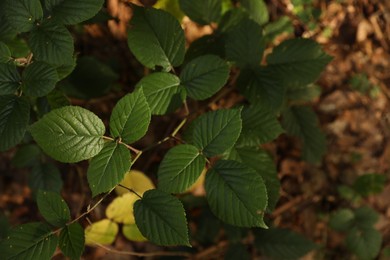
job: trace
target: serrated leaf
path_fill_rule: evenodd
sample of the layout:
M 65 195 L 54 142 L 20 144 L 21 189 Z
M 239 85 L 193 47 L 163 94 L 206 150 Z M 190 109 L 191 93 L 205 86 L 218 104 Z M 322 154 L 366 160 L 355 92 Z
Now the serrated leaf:
M 218 22 L 220 18 L 222 10 L 222 2 L 219 0 L 199 0 L 195 1 L 189 0 L 179 0 L 180 7 L 183 12 L 193 21 L 201 25 L 207 25 L 213 22 Z
M 123 234 L 127 239 L 131 241 L 142 242 L 147 241 L 147 240 L 142 234 L 139 230 L 136 224 L 126 224 L 128 225 L 124 225 L 122 229 Z
M 272 228 L 267 230 L 258 230 L 255 233 L 255 244 L 256 248 L 260 250 L 263 254 L 274 259 L 288 260 L 291 259 L 298 259 L 306 254 L 312 250 L 316 249 L 317 245 L 303 236 L 288 229 L 276 228 Z
M 66 256 L 73 260 L 74 259 L 80 259 L 81 256 L 84 250 L 84 245 L 85 241 L 84 230 L 82 226 L 78 223 L 76 222 L 67 226 L 63 229 L 62 229 L 60 234 L 59 237 L 59 246 L 61 250 L 64 254 Z
M 241 113 L 241 109 L 230 109 L 228 110 L 219 110 L 206 113 L 194 121 L 194 127 L 192 133 L 194 145 L 201 150 L 205 156 L 210 157 L 221 154 L 233 146 L 237 140 L 240 134 L 242 126 Z
M 126 173 L 130 169 L 131 165 L 131 155 L 129 150 L 123 145 L 119 144 L 115 142 L 111 142 L 106 144 L 99 154 L 94 157 L 91 161 L 87 172 L 88 182 L 92 192 L 93 197 L 101 193 L 106 192 L 115 187 L 124 177 Z
M 115 138 L 119 137 L 125 142 L 129 144 L 134 142 L 138 140 L 143 137 L 146 133 L 151 119 L 151 112 L 149 106 L 142 89 L 138 89 L 132 93 L 127 95 L 119 100 L 113 109 L 110 119 L 110 128 L 111 136 Z
M 181 72 L 180 76 L 181 84 L 186 88 L 188 96 L 194 99 L 199 100 L 203 100 L 212 96 L 224 86 L 229 76 L 229 68 L 226 62 L 217 56 L 213 55 L 205 55 L 194 59 L 186 65 Z
M 40 190 L 52 191 L 59 193 L 62 187 L 63 183 L 60 173 L 56 166 L 51 163 L 46 163 L 42 164 L 38 164 L 33 167 L 31 172 L 29 176 L 29 185 L 33 192 L 36 193 Z
M 172 245 L 183 245 L 190 246 L 188 235 L 188 231 L 184 208 L 178 199 L 160 190 L 154 189 L 145 192 L 142 199 L 137 201 L 134 206 L 134 212 L 136 224 L 143 235 L 150 241 L 159 245 L 169 246 Z
M 158 187 L 162 190 L 171 193 L 178 193 L 183 192 L 193 184 L 200 176 L 206 163 L 206 160 L 203 155 L 200 154 L 199 150 L 195 147 L 191 145 L 184 144 L 176 146 L 169 150 L 160 164 L 158 171 L 158 180 L 159 182 Z
M 283 112 L 282 125 L 286 130 L 290 134 L 298 137 L 302 139 L 303 143 L 303 158 L 309 162 L 313 163 L 317 163 L 321 161 L 322 157 L 326 150 L 326 141 L 325 136 L 320 129 L 318 125 L 318 120 L 316 114 L 308 107 L 291 107 Z
M 19 87 L 20 87 L 20 83 L 21 79 L 19 72 L 18 72 L 16 67 L 14 64 L 10 64 L 0 63 L 0 95 L 14 94 Z
M 77 24 L 89 19 L 96 15 L 102 7 L 104 0 L 45 0 L 44 3 L 45 8 L 50 14 L 55 21 L 62 24 L 69 25 Z
M 74 44 L 72 36 L 65 26 L 57 24 L 52 21 L 47 21 L 49 22 L 44 22 L 35 28 L 31 33 L 28 42 L 35 59 L 39 61 L 43 61 L 52 64 L 58 65 L 69 64 L 73 57 L 74 48 Z
M 105 127 L 102 121 L 93 113 L 83 108 L 75 106 L 68 106 L 53 110 L 31 126 L 30 131 L 33 137 L 43 151 L 58 161 L 71 163 L 88 159 L 98 154 L 103 149 L 104 143 L 102 136 L 105 134 Z
M 257 22 L 259 25 L 263 25 L 268 22 L 269 18 L 267 7 L 263 0 L 240 0 L 241 4 L 244 9 L 249 13 L 250 18 Z
M 348 233 L 345 242 L 350 251 L 351 251 L 357 255 L 359 259 L 367 260 L 370 259 L 375 259 L 378 254 L 379 254 L 382 242 L 382 234 L 378 231 L 372 228 L 366 228 L 362 229 L 352 228 Z
M 66 203 L 58 193 L 47 191 L 43 191 L 39 190 L 37 196 L 37 202 L 39 211 L 46 221 L 52 225 L 58 227 L 64 227 L 69 220 L 70 222 L 70 211 L 68 206 Z
M 225 13 L 222 17 L 220 22 L 218 26 L 218 31 L 225 33 L 236 27 L 241 21 L 248 18 L 249 17 L 247 12 L 246 12 L 241 8 L 233 8 Z
M 43 16 L 43 12 L 41 4 L 39 0 L 6 0 L 4 8 L 4 13 L 7 20 L 11 26 L 20 32 L 27 32 L 31 30 L 38 19 L 39 21 Z
M 11 52 L 13 58 L 24 58 L 29 55 L 30 51 L 31 52 L 26 40 L 20 37 L 16 37 L 10 40 L 7 40 L 7 44 Z
M 350 229 L 354 223 L 354 217 L 355 219 L 354 213 L 352 210 L 348 209 L 342 209 L 332 214 L 329 220 L 329 226 L 335 230 L 338 231 L 346 231 Z
M 0 151 L 5 151 L 19 143 L 23 139 L 30 117 L 30 105 L 29 100 L 25 97 L 19 97 L 12 95 L 5 95 L 0 97 Z
M 262 149 L 258 146 L 246 146 L 236 145 L 230 152 L 228 159 L 237 161 L 241 162 L 257 171 L 263 179 L 266 186 L 267 192 L 268 202 L 267 207 L 269 211 L 273 210 L 279 198 L 280 184 L 277 174 L 277 170 L 274 162 L 267 152 Z
M 29 223 L 17 227 L 11 230 L 7 238 L 0 242 L 0 251 L 5 259 L 20 259 L 43 260 L 48 260 L 52 257 L 57 246 L 58 241 L 57 237 L 47 225 L 42 223 Z
M 151 110 L 152 114 L 157 115 L 162 115 L 173 111 L 179 107 L 182 104 L 185 97 L 185 89 L 180 86 L 180 79 L 176 76 L 172 74 L 168 73 L 161 72 L 157 72 L 149 75 L 141 79 L 136 86 L 137 89 L 141 87 Z
M 381 174 L 364 174 L 366 175 L 359 176 L 356 180 L 353 185 L 353 189 L 357 192 L 362 196 L 368 196 L 372 194 L 376 194 L 382 192 L 386 183 L 386 176 Z
M 264 34 L 267 39 L 267 41 L 273 41 L 277 36 L 283 34 L 281 33 L 289 34 L 287 35 L 293 34 L 294 30 L 294 26 L 293 25 L 290 17 L 286 16 L 280 16 L 276 21 L 268 23 L 264 28 Z
M 285 89 L 283 85 L 279 75 L 273 71 L 269 67 L 259 66 L 255 68 L 242 70 L 237 81 L 237 86 L 241 94 L 247 98 L 251 104 L 258 104 L 266 109 L 271 110 L 275 112 L 279 111 L 284 101 Z
M 3 41 L 7 41 L 7 42 L 13 39 L 17 36 L 17 30 L 11 26 L 9 22 L 6 18 L 4 13 L 6 1 L 2 1 L 0 4 L 0 10 L 2 10 L 2 12 L 0 12 L 0 40 Z
M 261 144 L 271 141 L 275 139 L 284 132 L 275 114 L 271 111 L 258 104 L 254 104 L 243 109 L 241 114 L 242 118 L 242 135 L 248 136 L 249 138 L 253 138 L 257 140 Z
M 189 47 L 186 52 L 185 59 L 185 63 L 203 55 L 215 55 L 220 57 L 223 58 L 225 57 L 225 39 L 223 35 L 221 34 L 213 34 L 209 35 L 206 35 L 197 39 L 193 41 Z
M 56 66 L 56 68 L 59 79 L 60 80 L 64 79 L 72 73 L 76 66 L 76 58 L 74 57 L 71 59 L 67 60 L 67 62 L 58 66 Z M 80 62 L 80 59 L 82 58 L 78 58 L 77 61 Z
M 120 184 L 135 191 L 136 193 L 142 196 L 145 191 L 152 189 L 156 188 L 155 187 L 153 183 L 148 176 L 147 177 L 144 173 L 137 170 L 130 170 L 125 176 L 123 180 L 122 180 Z M 129 190 L 119 186 L 118 185 L 115 189 L 116 193 L 120 195 L 131 192 Z
M 117 197 L 107 206 L 106 211 L 106 217 L 118 223 L 129 224 L 134 224 L 135 222 L 133 210 L 134 203 L 140 198 L 135 194 L 133 193 L 126 193 L 121 196 Z
M 41 97 L 46 95 L 54 89 L 56 84 L 59 80 L 57 72 L 55 68 L 48 64 L 43 62 L 38 61 L 31 64 L 24 69 L 22 76 L 22 89 L 27 95 L 35 97 Z
M 254 170 L 239 162 L 227 160 L 220 160 L 210 169 L 206 175 L 205 187 L 207 199 L 209 203 L 211 211 L 220 219 L 226 223 L 236 226 L 245 227 L 260 227 L 267 228 L 263 218 L 267 205 L 267 193 L 265 185 L 260 175 Z
M 11 52 L 7 45 L 4 43 L 0 41 L 0 63 L 8 63 L 6 62 L 10 61 L 11 57 Z
M 259 65 L 261 61 L 263 54 L 265 46 L 265 42 L 263 37 L 262 30 L 261 26 L 252 20 L 244 18 L 235 26 L 227 33 L 226 46 L 226 58 L 231 61 L 235 62 L 240 68 L 250 67 L 254 67 Z
M 41 155 L 41 151 L 37 145 L 33 144 L 29 144 L 27 145 L 21 146 L 16 152 L 12 159 L 11 164 L 13 167 L 20 168 L 29 167 L 35 165 L 38 161 L 39 163 L 39 156 Z
M 130 49 L 138 60 L 146 67 L 153 69 L 157 66 L 163 67 L 165 71 L 170 71 L 173 67 L 178 66 L 183 62 L 185 51 L 185 42 L 184 33 L 177 19 L 168 13 L 161 10 L 150 8 L 143 8 L 132 4 L 134 13 L 130 24 L 132 26 L 128 33 L 128 44 Z
M 273 49 L 273 52 L 267 56 L 267 62 L 269 66 L 279 74 L 285 86 L 289 88 L 294 87 L 301 87 L 314 82 L 319 76 L 322 71 L 332 58 L 324 52 L 319 44 L 314 41 L 309 39 L 298 38 L 294 39 L 286 40 Z
M 85 230 L 85 244 L 88 245 L 94 245 L 97 243 L 107 245 L 105 244 L 109 244 L 113 243 L 119 230 L 118 224 L 108 219 L 103 219 L 103 220 L 96 222 L 95 222 L 88 226 Z

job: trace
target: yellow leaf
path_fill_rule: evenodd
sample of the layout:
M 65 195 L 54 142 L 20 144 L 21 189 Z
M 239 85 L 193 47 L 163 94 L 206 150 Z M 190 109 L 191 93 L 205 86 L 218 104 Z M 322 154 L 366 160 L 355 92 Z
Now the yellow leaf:
M 179 21 L 180 22 L 184 16 L 184 14 L 181 10 L 179 4 L 179 0 L 160 0 L 152 7 L 159 9 L 161 9 L 168 12 L 177 18 Z
M 112 244 L 115 239 L 118 232 L 118 224 L 115 223 L 108 219 L 104 219 L 102 220 L 94 223 L 89 226 L 85 229 L 85 244 L 90 245 L 94 245 L 95 243 L 104 244 Z
M 130 224 L 134 224 L 135 222 L 133 211 L 133 206 L 135 202 L 135 201 L 139 199 L 139 197 L 132 193 L 126 193 L 121 196 L 116 198 L 110 203 L 106 209 L 106 216 L 110 219 L 118 223 Z
M 120 184 L 124 186 L 133 189 L 138 195 L 142 196 L 145 191 L 156 188 L 152 182 L 145 174 L 140 171 L 134 170 L 130 170 L 125 176 L 123 180 Z M 118 186 L 114 189 L 118 195 L 123 195 L 121 194 L 129 193 L 129 191 L 122 187 Z
M 147 240 L 141 233 L 136 225 L 137 224 L 131 224 L 129 225 L 124 225 L 122 231 L 124 235 L 128 240 L 140 242 L 147 241 Z

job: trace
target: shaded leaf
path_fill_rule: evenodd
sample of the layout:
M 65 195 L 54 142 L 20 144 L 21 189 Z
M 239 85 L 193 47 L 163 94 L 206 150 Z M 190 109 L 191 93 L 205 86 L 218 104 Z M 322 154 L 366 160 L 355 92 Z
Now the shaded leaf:
M 11 26 L 20 32 L 27 32 L 31 30 L 38 19 L 39 21 L 43 16 L 43 12 L 41 4 L 39 0 L 6 0 L 4 7 L 4 13 L 7 20 Z
M 46 63 L 42 62 L 34 62 L 25 68 L 22 75 L 22 89 L 27 95 L 35 97 L 41 97 L 46 95 L 54 89 L 56 84 L 59 80 L 57 72 L 55 68 Z
M 40 190 L 37 195 L 37 202 L 39 211 L 46 221 L 52 225 L 58 227 L 64 227 L 69 220 L 70 222 L 70 211 L 68 206 L 61 196 L 57 193 L 48 191 L 44 191 Z
M 242 6 L 249 14 L 250 18 L 257 22 L 259 25 L 263 25 L 268 22 L 269 18 L 267 7 L 263 0 L 240 0 Z
M 161 9 L 169 13 L 178 19 L 179 21 L 180 22 L 184 16 L 184 14 L 181 10 L 179 4 L 179 0 L 158 0 L 154 5 L 153 7 L 157 9 Z
M 222 2 L 219 0 L 199 0 L 195 1 L 187 0 L 179 0 L 180 7 L 183 12 L 192 20 L 197 23 L 201 25 L 205 25 L 209 24 L 213 22 L 218 22 L 221 15 L 222 9 Z
M 364 174 L 366 175 L 359 176 L 353 185 L 354 190 L 360 194 L 362 196 L 367 196 L 373 194 L 377 194 L 382 192 L 384 188 L 387 179 L 385 175 L 379 174 Z
M 51 191 L 59 193 L 62 187 L 63 183 L 60 173 L 56 166 L 50 163 L 46 163 L 42 164 L 38 164 L 33 167 L 31 172 L 29 176 L 29 185 L 32 190 L 35 194 L 40 190 Z
M 77 222 L 76 222 L 67 226 L 63 229 L 61 231 L 59 237 L 59 246 L 61 250 L 64 254 L 66 256 L 73 260 L 74 259 L 80 259 L 81 256 L 84 250 L 85 236 L 83 227 Z
M 10 61 L 11 57 L 11 52 L 7 45 L 4 43 L 0 41 L 0 63 L 8 63 L 6 62 Z
M 20 168 L 29 167 L 35 165 L 38 161 L 39 163 L 39 156 L 41 155 L 41 151 L 37 145 L 33 144 L 29 144 L 27 145 L 21 146 L 16 152 L 12 159 L 11 163 L 13 167 Z
M 15 65 L 14 64 L 10 64 L 0 63 L 0 95 L 14 94 L 20 86 L 21 77 L 20 76 Z
M 335 230 L 340 231 L 346 231 L 350 229 L 353 226 L 354 222 L 355 216 L 353 211 L 349 209 L 342 209 L 332 214 L 329 220 L 329 226 Z
M 363 260 L 374 259 L 379 254 L 382 242 L 382 236 L 380 232 L 372 228 L 368 228 L 360 229 L 354 228 L 349 231 L 346 238 L 345 242 L 349 250 L 356 254 L 359 259 L 365 259 Z

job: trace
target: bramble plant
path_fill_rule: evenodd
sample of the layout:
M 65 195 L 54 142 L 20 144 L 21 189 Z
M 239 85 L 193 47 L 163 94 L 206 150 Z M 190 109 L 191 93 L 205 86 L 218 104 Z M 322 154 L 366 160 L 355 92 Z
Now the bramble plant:
M 112 243 L 118 232 L 118 223 L 123 224 L 123 234 L 131 239 L 150 242 L 164 246 L 191 246 L 191 240 L 202 240 L 201 228 L 190 236 L 187 221 L 195 221 L 185 214 L 195 205 L 202 207 L 206 221 L 217 224 L 208 231 L 223 227 L 231 242 L 229 252 L 240 252 L 242 258 L 248 254 L 240 239 L 251 232 L 256 236 L 255 246 L 262 254 L 281 259 L 298 258 L 318 246 L 298 234 L 286 229 L 273 228 L 266 215 L 273 211 L 278 200 L 280 185 L 273 159 L 260 145 L 273 141 L 284 132 L 300 138 L 303 144 L 302 157 L 312 163 L 319 163 L 325 150 L 325 136 L 318 127 L 316 115 L 309 106 L 304 106 L 319 92 L 313 84 L 331 59 L 315 41 L 301 38 L 285 40 L 264 57 L 264 49 L 273 47 L 273 40 L 280 30 L 280 21 L 270 23 L 265 3 L 257 0 L 241 0 L 239 4 L 220 0 L 179 1 L 175 8 L 169 7 L 176 1 L 159 1 L 159 5 L 166 10 L 131 5 L 133 13 L 128 32 L 128 46 L 138 61 L 152 72 L 139 81 L 132 92 L 125 95 L 117 102 L 106 125 L 97 115 L 83 107 L 71 105 L 65 93 L 75 93 L 88 98 L 88 92 L 80 89 L 94 68 L 108 85 L 117 79 L 116 73 L 91 57 L 76 57 L 72 35 L 67 28 L 95 17 L 104 4 L 104 0 L 5 0 L 0 3 L 0 149 L 4 151 L 19 145 L 13 163 L 18 167 L 32 167 L 30 185 L 36 199 L 39 211 L 46 222 L 27 223 L 10 230 L 0 245 L 1 256 L 7 259 L 50 259 L 57 247 L 70 259 L 80 259 L 86 243 L 100 245 Z M 67 204 L 60 195 L 62 181 L 57 167 L 44 159 L 46 155 L 62 163 L 75 163 L 90 159 L 87 174 L 89 187 L 96 201 L 80 216 L 73 219 Z M 180 110 L 181 120 L 170 135 L 154 145 L 136 148 L 134 143 L 144 137 L 150 126 L 152 115 L 169 115 Z M 145 152 L 169 140 L 176 144 L 167 151 L 157 170 L 157 189 L 146 176 L 129 170 Z M 184 32 L 177 17 L 182 17 L 180 10 L 192 20 L 201 25 L 213 25 L 214 33 L 199 38 L 186 49 Z M 106 210 L 107 219 L 92 224 L 85 231 L 79 221 L 93 211 L 115 188 L 119 195 Z M 234 91 L 245 97 L 221 109 L 212 110 L 203 100 L 215 103 Z M 183 194 L 200 179 L 204 179 L 205 199 Z M 167 252 L 176 255 L 190 256 L 192 252 L 182 248 L 183 252 Z M 25 40 L 28 44 L 15 50 L 14 43 Z M 104 85 L 99 91 L 107 93 Z M 126 178 L 134 178 L 131 185 Z M 107 232 L 100 238 L 98 232 Z

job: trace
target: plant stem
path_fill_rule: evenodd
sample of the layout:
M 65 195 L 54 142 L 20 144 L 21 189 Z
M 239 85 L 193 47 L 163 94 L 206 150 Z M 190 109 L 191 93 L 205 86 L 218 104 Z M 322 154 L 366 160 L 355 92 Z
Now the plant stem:
M 142 199 L 142 196 L 137 193 L 137 192 L 132 189 L 125 186 L 121 184 L 118 184 L 118 186 L 123 188 L 133 193 L 141 199 Z

